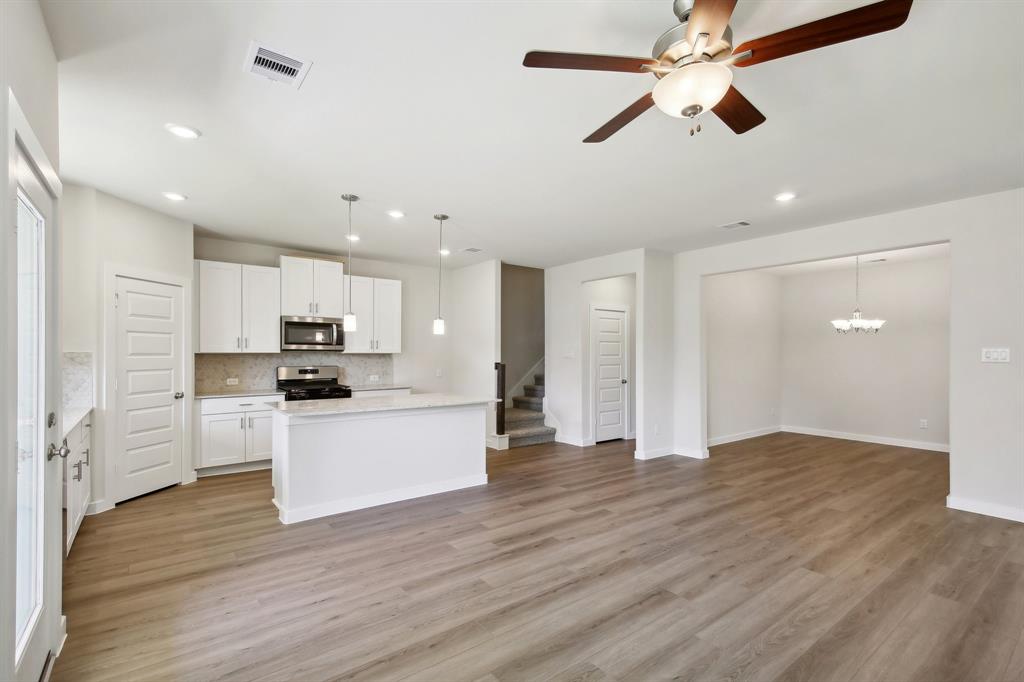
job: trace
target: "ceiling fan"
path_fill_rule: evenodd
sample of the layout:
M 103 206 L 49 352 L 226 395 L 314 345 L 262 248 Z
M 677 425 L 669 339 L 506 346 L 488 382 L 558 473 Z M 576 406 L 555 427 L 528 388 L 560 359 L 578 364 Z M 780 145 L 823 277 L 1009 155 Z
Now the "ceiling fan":
M 527 67 L 640 73 L 650 73 L 658 79 L 653 91 L 644 95 L 582 141 L 587 143 L 602 142 L 651 107 L 656 106 L 671 117 L 690 119 L 700 129 L 697 117 L 710 110 L 737 134 L 743 134 L 767 120 L 732 84 L 732 66 L 744 67 L 894 29 L 902 25 L 907 19 L 913 0 L 885 0 L 743 43 L 734 48 L 729 23 L 737 0 L 674 0 L 673 9 L 680 23 L 662 34 L 655 43 L 650 58 L 539 51 L 528 52 L 522 64 Z

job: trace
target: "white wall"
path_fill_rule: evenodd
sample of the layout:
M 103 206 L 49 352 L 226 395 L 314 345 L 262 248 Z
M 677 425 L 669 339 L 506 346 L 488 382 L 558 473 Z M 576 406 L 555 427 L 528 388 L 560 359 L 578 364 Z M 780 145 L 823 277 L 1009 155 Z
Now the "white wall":
M 63 211 L 62 236 L 66 243 L 63 271 L 67 280 L 62 288 L 62 326 L 72 350 L 94 353 L 97 405 L 94 420 L 94 439 L 92 495 L 91 511 L 109 509 L 112 469 L 106 443 L 114 404 L 109 403 L 104 380 L 106 369 L 103 344 L 105 313 L 104 279 L 110 268 L 123 267 L 181 279 L 191 283 L 193 272 L 193 225 L 125 201 L 91 188 L 65 184 L 65 194 L 68 198 Z M 186 435 L 183 444 L 185 461 L 191 461 L 190 440 Z M 192 363 L 187 362 L 185 384 L 191 386 Z M 186 410 L 186 434 L 190 428 L 191 410 Z M 191 337 L 186 339 L 187 357 L 191 357 Z M 187 301 L 191 292 L 185 291 Z
M 626 370 L 628 394 L 627 438 L 635 438 L 636 422 L 635 418 L 636 410 L 636 279 L 635 275 L 625 275 L 617 277 L 601 279 L 583 283 L 581 313 L 583 317 L 582 324 L 586 340 L 581 349 L 584 365 L 589 369 L 592 387 L 593 379 L 590 356 L 592 331 L 590 327 L 591 306 L 596 305 L 608 306 L 613 308 L 621 306 L 627 313 L 628 326 L 627 333 L 628 363 Z M 594 439 L 594 420 L 592 398 L 584 412 L 583 437 L 588 441 Z
M 3 330 L 0 335 L 0 375 L 10 387 L 16 372 L 16 354 L 13 340 L 16 327 L 16 300 L 14 222 L 15 185 L 10 170 L 8 89 L 12 92 L 54 169 L 59 167 L 57 73 L 56 59 L 38 2 L 31 0 L 19 2 L 0 1 L 0 156 L 3 160 L 0 170 L 0 256 L 3 292 L 0 298 L 0 318 Z M 16 516 L 16 459 L 5 446 L 0 470 L 0 609 L 0 679 L 14 679 Z M 14 391 L 0 391 L 0 443 L 13 443 L 17 411 Z M 60 610 L 60 593 L 48 596 Z M 58 585 L 60 565 L 54 567 Z
M 354 254 L 352 275 L 397 279 L 403 281 L 403 353 L 393 355 L 395 383 L 412 385 L 418 392 L 446 392 L 449 388 L 449 365 L 448 338 L 432 335 L 432 321 L 436 314 L 436 268 L 366 259 L 362 259 Z M 313 257 L 326 255 L 265 245 L 197 236 L 195 240 L 195 258 L 256 265 L 277 266 L 279 256 L 283 254 Z M 328 254 L 331 258 L 346 260 L 336 255 Z M 445 298 L 449 298 L 450 292 L 443 291 Z
M 708 398 L 708 442 L 712 445 L 776 431 L 780 425 L 782 340 L 781 278 L 776 275 L 755 271 L 710 276 L 705 279 L 703 293 L 704 318 L 707 332 Z
M 950 359 L 950 506 L 1024 521 L 1024 316 L 1024 190 L 1018 189 L 721 246 L 680 253 L 675 256 L 675 452 L 706 452 L 706 384 L 704 352 L 705 330 L 701 314 L 701 280 L 704 275 L 950 241 L 952 267 Z M 980 364 L 981 347 L 1010 347 L 1014 361 L 1005 365 Z
M 782 424 L 784 429 L 834 432 L 940 450 L 948 449 L 949 383 L 950 263 L 948 258 L 868 265 L 861 270 L 861 306 L 866 315 L 888 320 L 882 331 L 875 335 L 835 334 L 828 320 L 849 315 L 853 307 L 854 270 L 850 268 L 782 277 Z M 920 419 L 928 420 L 928 429 L 919 428 Z M 710 416 L 714 422 L 714 402 Z
M 442 311 L 442 316 L 446 321 L 446 336 L 448 342 L 450 387 L 453 392 L 460 395 L 494 397 L 496 390 L 496 373 L 493 365 L 501 358 L 500 340 L 501 263 L 495 259 L 478 264 L 445 272 L 442 287 L 450 292 L 449 304 Z M 495 434 L 494 410 L 492 405 L 488 410 L 488 434 Z M 436 300 L 430 311 L 436 311 Z
M 588 281 L 633 274 L 636 279 L 636 457 L 647 458 L 670 454 L 672 450 L 672 300 L 672 255 L 643 249 L 637 249 L 545 269 L 545 410 L 548 424 L 557 429 L 556 440 L 582 446 L 593 441 L 588 437 L 591 384 L 588 368 L 588 338 L 580 311 L 583 300 L 583 284 Z

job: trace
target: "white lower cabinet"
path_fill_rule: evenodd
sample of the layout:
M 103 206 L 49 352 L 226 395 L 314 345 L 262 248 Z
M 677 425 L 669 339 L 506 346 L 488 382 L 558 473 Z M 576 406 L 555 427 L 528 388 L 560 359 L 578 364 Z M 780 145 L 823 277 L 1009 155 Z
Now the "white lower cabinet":
M 200 410 L 199 467 L 203 468 L 270 460 L 272 455 L 272 411 L 266 404 L 283 400 L 283 394 L 200 399 Z
M 91 499 L 91 414 L 89 414 L 70 431 L 65 440 L 70 452 L 64 461 L 65 549 L 65 553 L 69 553 Z

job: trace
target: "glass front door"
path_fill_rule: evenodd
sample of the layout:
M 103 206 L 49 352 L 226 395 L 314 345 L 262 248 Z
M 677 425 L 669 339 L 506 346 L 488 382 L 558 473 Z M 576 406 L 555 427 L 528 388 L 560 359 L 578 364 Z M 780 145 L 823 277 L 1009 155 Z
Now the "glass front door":
M 45 428 L 43 399 L 45 370 L 44 311 L 45 302 L 43 240 L 45 224 L 42 216 L 25 194 L 19 191 L 17 197 L 17 409 L 16 596 L 16 657 L 20 659 L 31 632 L 38 619 L 42 605 L 45 466 L 44 440 Z

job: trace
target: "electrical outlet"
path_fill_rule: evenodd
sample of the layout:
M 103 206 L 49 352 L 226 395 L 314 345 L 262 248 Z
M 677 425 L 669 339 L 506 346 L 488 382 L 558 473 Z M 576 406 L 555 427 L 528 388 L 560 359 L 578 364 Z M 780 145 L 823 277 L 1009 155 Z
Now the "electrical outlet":
M 928 419 L 920 419 L 919 422 L 919 428 L 922 429 L 927 429 L 929 428 L 928 423 Z
M 442 370 L 441 368 L 437 368 L 435 372 L 435 376 L 439 378 L 442 377 Z
M 982 348 L 982 363 L 1010 363 L 1010 348 Z
M 370 375 L 368 378 L 369 383 L 374 384 L 379 383 L 380 381 L 380 376 L 378 375 Z
M 235 386 L 239 384 L 239 379 L 236 377 L 231 377 L 226 379 L 226 385 L 231 386 Z

